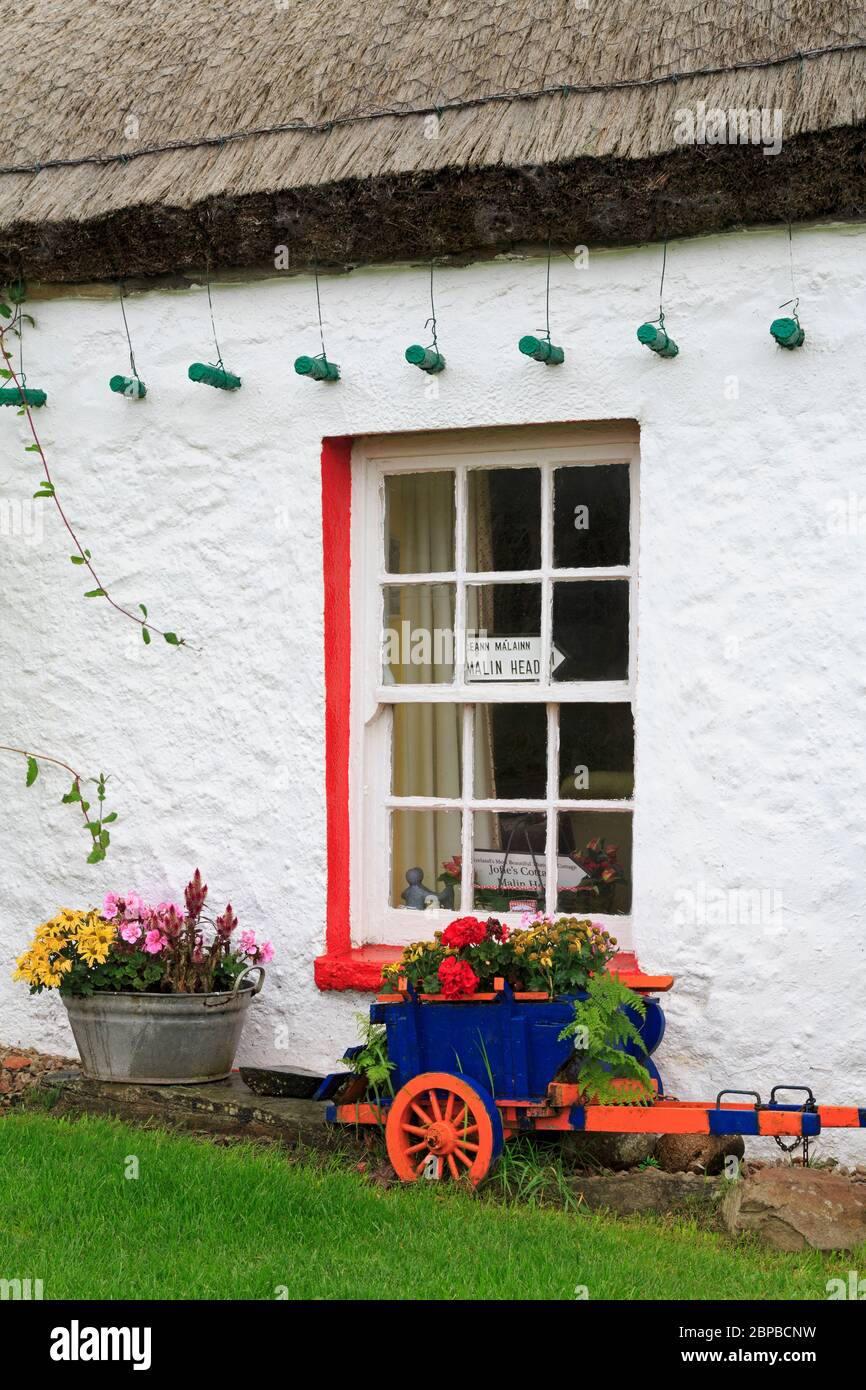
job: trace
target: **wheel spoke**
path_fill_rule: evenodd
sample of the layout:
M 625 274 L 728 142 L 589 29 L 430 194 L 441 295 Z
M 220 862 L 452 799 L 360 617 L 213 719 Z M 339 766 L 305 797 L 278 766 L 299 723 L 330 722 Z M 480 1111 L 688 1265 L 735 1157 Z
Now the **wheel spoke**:
M 442 1113 L 437 1093 L 433 1090 L 428 1091 L 428 1099 L 435 1121 L 439 1123 L 442 1119 Z
M 462 1149 L 465 1149 L 469 1151 L 477 1152 L 479 1148 L 479 1144 L 458 1138 L 456 1141 L 457 1146 Z
M 456 1179 L 459 1177 L 459 1171 L 456 1163 L 451 1153 L 446 1154 L 451 1176 Z
M 450 1092 L 449 1091 L 444 1114 L 444 1119 L 447 1121 L 451 1119 L 452 1115 L 453 1107 L 458 1098 L 454 1092 Z
M 426 1125 L 430 1125 L 432 1122 L 432 1117 L 424 1111 L 417 1101 L 412 1100 L 411 1104 L 416 1113 L 423 1121 Z
M 422 1150 L 426 1150 L 428 1148 L 426 1141 L 423 1141 L 409 1146 L 403 1151 L 407 1154 L 411 1154 Z
M 465 1164 L 467 1168 L 471 1168 L 473 1160 L 464 1153 L 459 1145 L 454 1151 L 456 1158 L 460 1160 Z
M 476 1123 L 471 1122 L 470 1118 L 464 1110 L 464 1114 L 458 1119 L 452 1120 L 455 1129 L 462 1135 L 477 1131 L 478 1127 Z
M 420 1136 L 425 1136 L 427 1132 L 427 1128 L 403 1122 L 401 1125 L 402 1130 L 407 1133 Z

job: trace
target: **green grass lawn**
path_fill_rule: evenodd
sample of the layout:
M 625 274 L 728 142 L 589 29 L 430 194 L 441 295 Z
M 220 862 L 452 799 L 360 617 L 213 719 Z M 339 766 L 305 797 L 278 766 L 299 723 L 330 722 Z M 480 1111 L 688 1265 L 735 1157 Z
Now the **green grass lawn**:
M 45 1298 L 274 1299 L 281 1286 L 298 1299 L 574 1299 L 577 1285 L 586 1285 L 591 1299 L 824 1299 L 827 1278 L 858 1267 L 854 1255 L 775 1254 L 748 1242 L 734 1243 L 693 1223 L 610 1217 L 483 1200 L 443 1187 L 378 1188 L 348 1166 L 288 1161 L 279 1151 L 243 1145 L 228 1148 L 99 1119 L 66 1120 L 22 1111 L 0 1121 L 0 1278 L 41 1278 Z M 138 1158 L 138 1178 L 126 1178 L 130 1156 Z

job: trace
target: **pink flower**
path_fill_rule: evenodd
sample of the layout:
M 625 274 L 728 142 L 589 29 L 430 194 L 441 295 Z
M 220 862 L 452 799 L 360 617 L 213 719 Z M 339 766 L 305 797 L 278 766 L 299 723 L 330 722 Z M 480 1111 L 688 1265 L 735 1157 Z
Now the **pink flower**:
M 147 932 L 144 942 L 144 949 L 147 953 L 154 954 L 158 954 L 164 949 L 167 944 L 167 940 L 158 929 L 153 929 Z
M 111 893 L 107 893 L 105 897 L 101 915 L 107 920 L 112 920 L 117 916 L 119 900 L 118 895 Z
M 270 942 L 265 942 L 259 948 L 255 958 L 257 964 L 266 964 L 273 959 L 274 953 L 274 948 Z
M 128 923 L 120 928 L 120 936 L 128 943 L 133 944 L 142 936 L 141 927 L 133 923 Z
M 145 905 L 144 905 L 140 895 L 134 892 L 129 892 L 122 900 L 125 904 L 125 915 L 127 920 L 139 918 Z
M 254 931 L 248 929 L 243 932 L 240 937 L 240 948 L 242 952 L 248 955 L 255 955 L 258 949 Z
M 172 909 L 178 918 L 182 918 L 184 914 L 184 909 L 180 906 L 170 901 L 161 901 L 152 911 L 163 917 L 167 916 Z

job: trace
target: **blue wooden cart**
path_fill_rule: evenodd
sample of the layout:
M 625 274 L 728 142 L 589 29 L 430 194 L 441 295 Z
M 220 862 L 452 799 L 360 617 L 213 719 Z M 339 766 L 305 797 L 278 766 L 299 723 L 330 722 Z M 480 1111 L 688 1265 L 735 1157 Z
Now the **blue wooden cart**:
M 650 1073 L 657 1094 L 651 1103 L 585 1104 L 579 1083 L 567 1078 L 574 1045 L 558 1036 L 573 1017 L 574 994 L 555 997 L 513 992 L 506 982 L 497 980 L 495 992 L 457 1001 L 416 994 L 410 987 L 380 996 L 370 1009 L 371 1022 L 385 1024 L 389 1059 L 394 1063 L 388 1095 L 373 1094 L 363 1076 L 338 1072 L 325 1079 L 316 1096 L 329 1102 L 328 1117 L 333 1123 L 383 1125 L 389 1157 L 401 1180 L 447 1177 L 479 1182 L 497 1162 L 505 1140 L 520 1132 L 610 1132 L 743 1134 L 788 1137 L 805 1145 L 823 1129 L 866 1126 L 866 1108 L 817 1105 L 809 1087 L 775 1086 L 767 1104 L 753 1091 L 722 1091 L 713 1102 L 681 1101 L 667 1096 L 652 1057 L 664 1034 L 665 1020 L 659 1001 L 645 989 L 646 1018 L 634 1017 L 648 1056 L 636 1052 Z

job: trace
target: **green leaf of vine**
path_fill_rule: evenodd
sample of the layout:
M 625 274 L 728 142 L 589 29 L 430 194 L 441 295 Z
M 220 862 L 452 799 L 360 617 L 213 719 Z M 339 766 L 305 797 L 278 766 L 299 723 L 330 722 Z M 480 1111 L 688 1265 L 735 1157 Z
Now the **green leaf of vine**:
M 30 788 L 37 779 L 39 772 L 39 768 L 36 759 L 28 755 L 27 762 L 26 786 Z

